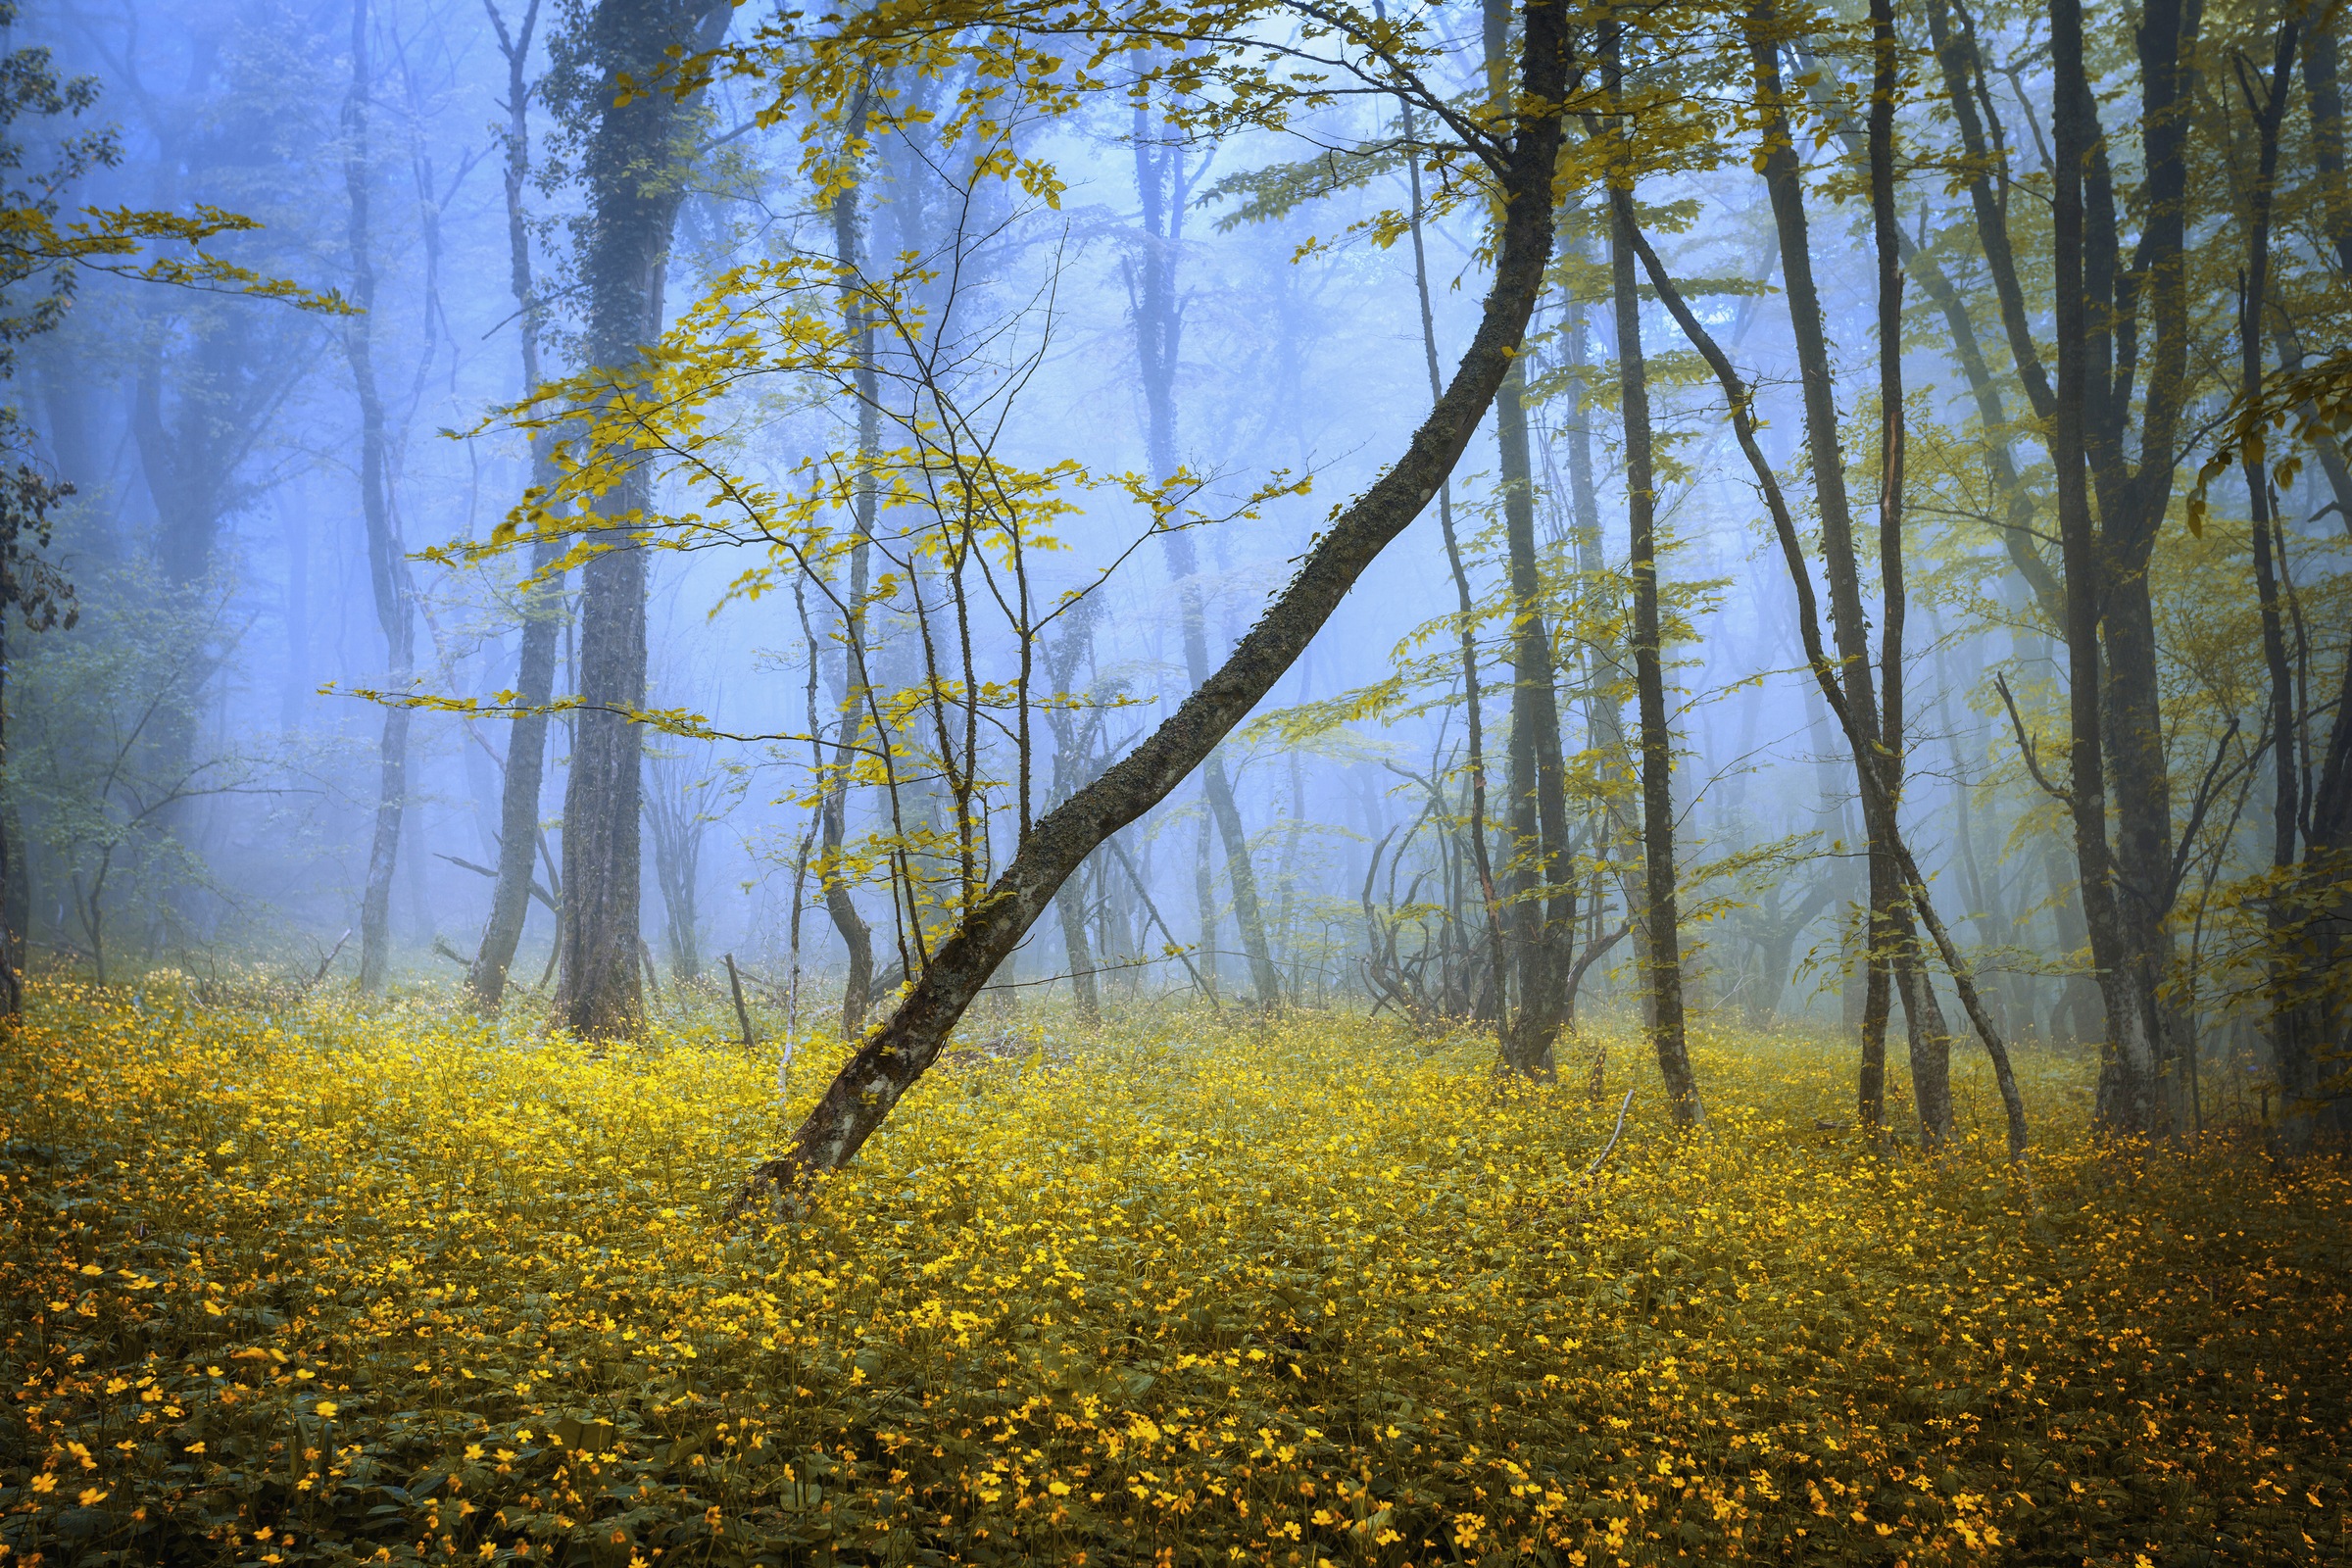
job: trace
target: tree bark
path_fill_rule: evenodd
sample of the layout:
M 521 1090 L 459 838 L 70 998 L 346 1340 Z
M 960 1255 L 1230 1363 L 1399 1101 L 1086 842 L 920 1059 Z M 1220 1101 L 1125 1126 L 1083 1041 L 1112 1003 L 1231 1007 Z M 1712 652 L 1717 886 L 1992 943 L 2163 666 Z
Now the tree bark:
M 2083 73 L 2081 0 L 2049 0 L 2053 57 L 2059 87 L 2053 117 L 2056 382 L 2050 439 L 2066 580 L 2071 729 L 2069 806 L 2075 835 L 2083 909 L 2107 1023 L 2099 1110 L 2103 1122 L 2126 1131 L 2157 1131 L 2163 1126 L 2152 1011 L 2152 982 L 2141 953 L 2129 941 L 2119 908 L 2108 837 L 2097 632 L 2106 574 L 2091 517 L 2086 447 L 2090 382 L 2094 371 L 2092 303 L 2086 295 L 2083 171 L 2094 135 Z
M 642 741 L 633 713 L 642 709 L 646 690 L 646 555 L 635 533 L 652 507 L 652 473 L 643 462 L 624 457 L 615 482 L 590 504 L 598 552 L 582 568 L 578 658 L 581 706 L 574 722 L 562 843 L 566 901 L 556 1019 L 582 1039 L 634 1037 L 644 1026 L 639 973 L 641 870 Z M 636 377 L 643 348 L 660 334 L 667 249 L 684 187 L 672 174 L 684 158 L 676 143 L 688 127 L 681 101 L 660 80 L 670 48 L 714 43 L 731 11 L 713 0 L 601 0 L 585 24 L 600 96 L 583 163 L 591 221 L 579 271 L 587 297 L 586 357 L 618 387 Z M 623 74 L 639 85 L 625 103 L 617 95 Z
M 1268 693 L 1375 558 L 1426 508 L 1465 448 L 1509 367 L 1543 283 L 1552 230 L 1550 189 L 1560 142 L 1560 106 L 1567 87 L 1567 43 L 1559 0 L 1526 0 L 1522 118 L 1498 172 L 1506 201 L 1494 276 L 1480 323 L 1451 382 L 1397 464 L 1335 515 L 1291 581 L 1220 667 L 1126 758 L 1037 822 L 986 898 L 958 922 L 893 1017 L 859 1048 L 804 1122 L 788 1152 L 754 1168 L 738 1200 L 746 1208 L 767 1197 L 791 1205 L 813 1176 L 848 1163 L 935 1058 L 972 999 L 1090 852 L 1166 797 Z
M 1665 708 L 1654 521 L 1655 492 L 1653 448 L 1632 234 L 1630 171 L 1611 176 L 1626 181 L 1624 188 L 1612 185 L 1610 256 L 1625 443 L 1634 618 L 1633 650 L 1640 719 L 1640 772 L 1647 915 L 1647 987 L 1653 1002 L 1653 1045 L 1675 1123 L 1686 1128 L 1703 1122 L 1703 1110 L 1688 1053 L 1680 952 L 1672 790 L 1672 738 Z

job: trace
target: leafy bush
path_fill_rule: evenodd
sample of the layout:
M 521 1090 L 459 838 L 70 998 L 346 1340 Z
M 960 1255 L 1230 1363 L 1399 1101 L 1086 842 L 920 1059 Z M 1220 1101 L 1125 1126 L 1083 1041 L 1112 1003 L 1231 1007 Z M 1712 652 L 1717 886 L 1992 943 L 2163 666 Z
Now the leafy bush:
M 771 1063 L 699 1033 L 608 1052 L 477 1023 L 424 1003 L 365 1015 L 328 1000 L 272 1012 L 88 991 L 53 996 L 5 1050 L 0 1337 L 21 1381 L 0 1416 L 0 1537 L 13 1562 L 2328 1562 L 2344 1550 L 2347 1184 L 2340 1165 L 2276 1165 L 2256 1147 L 2213 1140 L 2170 1151 L 2095 1150 L 2079 1124 L 2082 1063 L 2028 1057 L 2038 1143 L 2031 1189 L 1999 1164 L 1996 1133 L 1932 1164 L 1816 1125 L 1842 1112 L 1848 1062 L 1800 1040 L 1701 1036 L 1709 1130 L 1678 1142 L 1644 1073 L 1622 1144 L 1591 1178 L 1621 1095 L 1497 1086 L 1477 1041 L 1429 1050 L 1356 1020 L 1305 1015 L 1258 1029 L 1177 1012 L 1130 1018 L 1100 1040 L 1033 1043 L 942 1066 L 798 1227 L 753 1236 L 718 1221 L 738 1171 L 783 1136 Z M 796 1065 L 796 1097 L 813 1092 L 838 1054 L 815 1047 Z

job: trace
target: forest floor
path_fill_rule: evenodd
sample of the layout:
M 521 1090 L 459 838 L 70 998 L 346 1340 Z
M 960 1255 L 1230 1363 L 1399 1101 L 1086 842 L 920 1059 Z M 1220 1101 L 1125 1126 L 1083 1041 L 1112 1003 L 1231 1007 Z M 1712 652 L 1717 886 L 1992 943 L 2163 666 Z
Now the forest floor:
M 1677 1138 L 1633 1036 L 1585 1036 L 1559 1089 L 1497 1086 L 1477 1041 L 1429 1042 L 1328 1013 L 1255 1027 L 1182 1010 L 1143 1011 L 1081 1041 L 1061 1014 L 1028 1004 L 997 1042 L 932 1073 L 804 1223 L 770 1235 L 730 1230 L 718 1217 L 741 1170 L 783 1138 L 772 1062 L 680 1024 L 640 1049 L 600 1051 L 477 1024 L 430 998 L 358 1011 L 346 998 L 211 1006 L 161 986 L 134 993 L 49 990 L 0 1064 L 0 1348 L 16 1386 L 0 1405 L 0 1544 L 9 1564 L 430 1562 L 1557 1563 L 2352 1562 L 2347 1423 L 2352 1416 L 2352 1183 L 2338 1160 L 2281 1164 L 2245 1137 L 2157 1151 L 2095 1149 L 2085 1130 L 2089 1063 L 2033 1051 L 2022 1061 L 2035 1140 L 2029 1181 L 2000 1160 L 1995 1098 L 1973 1061 L 1957 1075 L 1972 1138 L 1941 1161 L 1864 1146 L 1849 1119 L 1849 1054 L 1812 1040 L 1699 1031 L 1707 1130 Z M 839 1054 L 816 1047 L 796 1066 L 792 1099 L 805 1104 Z M 1599 1175 L 1587 1176 L 1629 1087 L 1633 1114 Z

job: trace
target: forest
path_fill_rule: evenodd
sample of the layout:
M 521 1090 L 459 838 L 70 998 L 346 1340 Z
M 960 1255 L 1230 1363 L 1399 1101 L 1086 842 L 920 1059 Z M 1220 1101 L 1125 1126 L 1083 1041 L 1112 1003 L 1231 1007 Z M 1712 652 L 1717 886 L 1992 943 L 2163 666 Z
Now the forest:
M 2352 222 L 2337 0 L 0 0 L 0 1562 L 35 1564 L 2326 1564 L 2352 1543 Z

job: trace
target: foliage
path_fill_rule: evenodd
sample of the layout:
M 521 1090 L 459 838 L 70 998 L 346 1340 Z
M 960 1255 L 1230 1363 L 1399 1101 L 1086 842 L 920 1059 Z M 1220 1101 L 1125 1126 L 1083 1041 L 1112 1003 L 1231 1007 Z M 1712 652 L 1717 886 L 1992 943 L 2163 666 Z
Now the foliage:
M 135 563 L 92 574 L 103 611 L 20 652 L 13 664 L 12 742 L 0 779 L 0 796 L 24 825 L 24 844 L 54 893 L 60 915 L 41 936 L 45 944 L 80 954 L 103 984 L 122 946 L 118 925 L 170 922 L 177 911 L 165 894 L 207 884 L 207 865 L 192 847 L 191 818 L 202 803 L 226 794 L 263 794 L 258 759 L 221 748 L 203 732 L 203 681 L 231 651 L 239 629 L 229 621 L 227 591 L 172 593 L 150 564 Z
M 1935 1165 L 1881 1155 L 1814 1119 L 1846 1099 L 1841 1059 L 1803 1042 L 1698 1032 L 1712 1128 L 1678 1142 L 1645 1066 L 1624 1140 L 1594 1177 L 1625 1069 L 1605 1069 L 1605 1096 L 1494 1083 L 1488 1042 L 1420 1049 L 1365 1024 L 1304 1014 L 1251 1031 L 1181 1012 L 1133 1017 L 1076 1054 L 1048 1010 L 956 1054 L 794 1230 L 755 1239 L 716 1225 L 746 1147 L 781 1135 L 772 1065 L 695 1028 L 611 1051 L 498 1030 L 424 999 L 369 1016 L 331 997 L 209 1008 L 163 984 L 138 995 L 66 990 L 38 1006 L 0 1078 L 0 1335 L 21 1386 L 0 1423 L 0 1531 L 15 1559 L 67 1562 L 679 1561 L 1421 1562 L 1524 1556 L 1578 1565 L 1691 1560 L 2146 1562 L 2176 1543 L 2279 1562 L 2334 1547 L 2345 1506 L 2347 1183 L 2339 1165 L 2276 1166 L 2257 1148 L 2216 1140 L 2164 1152 L 2096 1150 L 2082 1131 L 2088 1063 L 2029 1058 L 2043 1144 L 2030 1191 L 1992 1159 L 1999 1110 L 1985 1082 L 1958 1086 L 1986 1139 Z M 797 1084 L 821 1085 L 842 1050 L 820 1039 Z M 1611 1064 L 1646 1055 L 1610 1034 Z

